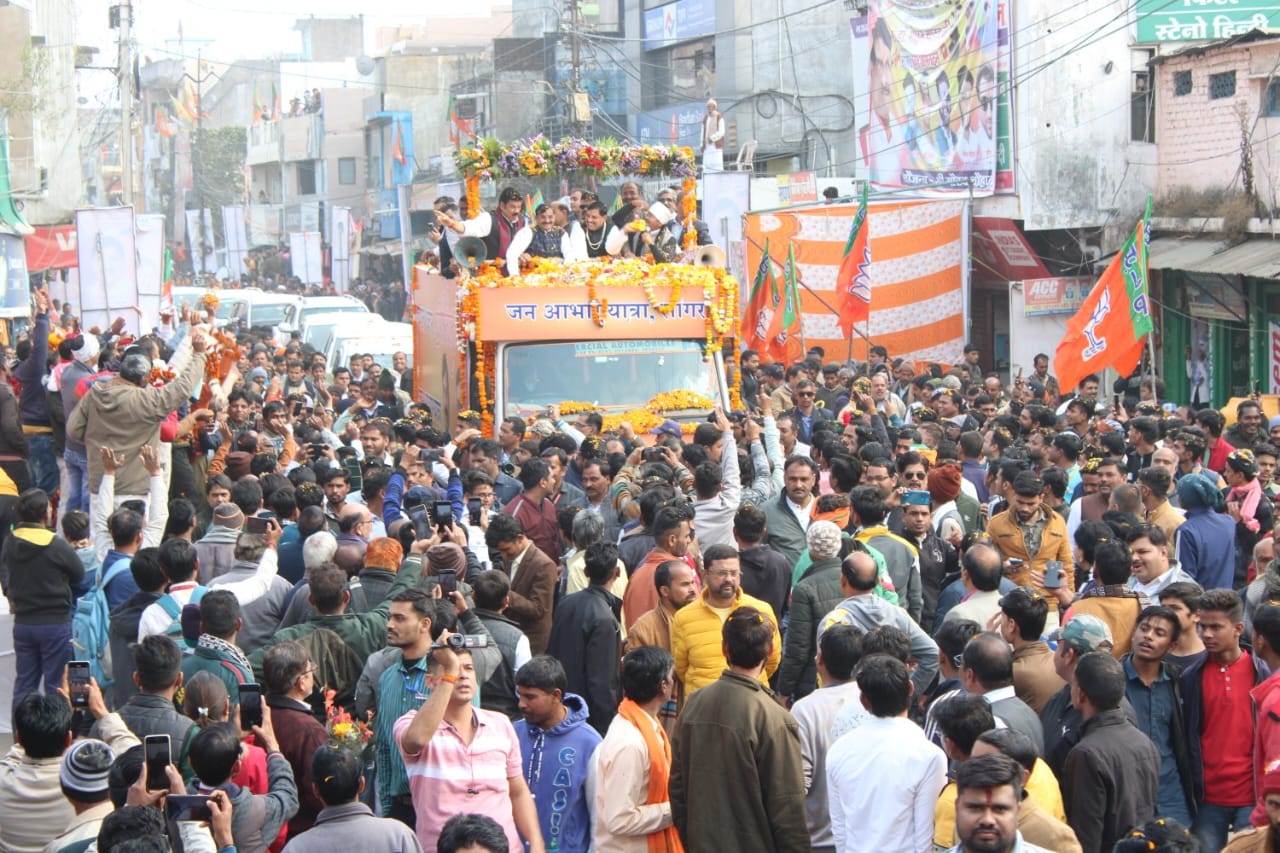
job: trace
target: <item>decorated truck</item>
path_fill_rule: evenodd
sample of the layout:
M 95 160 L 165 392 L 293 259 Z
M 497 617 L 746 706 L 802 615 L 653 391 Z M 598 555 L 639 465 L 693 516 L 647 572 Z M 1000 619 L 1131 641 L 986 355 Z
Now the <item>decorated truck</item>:
M 493 139 L 477 140 L 455 154 L 456 167 L 466 183 L 465 210 L 472 218 L 481 212 L 481 181 L 540 180 L 556 175 L 580 186 L 622 177 L 682 181 L 680 216 L 689 263 L 652 265 L 636 258 L 609 258 L 572 262 L 540 258 L 518 275 L 503 276 L 500 258 L 485 259 L 477 239 L 468 251 L 455 245 L 454 258 L 466 258 L 460 277 L 448 280 L 426 266 L 415 266 L 410 294 L 415 336 L 415 391 L 450 428 L 464 410 L 478 411 L 485 435 L 512 414 L 529 420 L 556 404 L 564 415 L 598 410 L 610 429 L 626 421 L 640 434 L 670 418 L 692 424 L 716 404 L 736 408 L 737 389 L 726 382 L 725 358 L 735 339 L 739 309 L 737 281 L 723 269 L 723 252 L 718 262 L 695 247 L 696 166 L 691 148 L 565 138 L 556 144 L 540 136 L 506 143 Z
M 513 414 L 529 421 L 556 404 L 565 415 L 598 410 L 610 429 L 627 420 L 641 434 L 668 418 L 691 423 L 715 404 L 736 408 L 738 392 L 726 382 L 725 358 L 736 334 L 738 297 L 736 280 L 719 267 L 684 264 L 649 264 L 636 258 L 576 262 L 540 261 L 522 275 L 505 277 L 493 266 L 483 264 L 475 275 L 448 280 L 424 265 L 416 266 L 411 294 L 415 340 L 415 390 L 444 424 L 456 424 L 459 413 L 470 409 L 480 413 L 483 433 L 492 436 L 494 425 Z

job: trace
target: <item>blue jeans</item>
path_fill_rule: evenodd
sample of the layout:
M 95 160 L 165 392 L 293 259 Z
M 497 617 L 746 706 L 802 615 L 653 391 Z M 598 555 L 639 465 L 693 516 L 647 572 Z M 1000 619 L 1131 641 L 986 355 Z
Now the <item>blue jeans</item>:
M 88 513 L 89 509 L 89 485 L 86 454 L 67 447 L 64 451 L 63 457 L 67 472 L 68 484 L 68 493 L 65 497 L 64 503 L 66 510 L 79 510 Z
M 60 484 L 60 474 L 57 465 L 54 447 L 54 440 L 52 434 L 27 434 L 28 457 L 27 463 L 30 474 L 32 487 L 43 489 L 51 499 L 57 494 Z
M 1250 828 L 1250 815 L 1253 809 L 1253 804 L 1239 807 L 1222 806 L 1205 803 L 1200 806 L 1194 825 L 1193 833 L 1200 841 L 1203 853 L 1219 853 L 1226 843 L 1229 832 Z
M 65 668 L 72 656 L 71 633 L 71 622 L 55 624 L 15 624 L 13 629 L 16 669 L 13 698 L 14 710 L 25 696 L 38 690 L 43 677 L 45 693 L 51 692 L 60 686 Z

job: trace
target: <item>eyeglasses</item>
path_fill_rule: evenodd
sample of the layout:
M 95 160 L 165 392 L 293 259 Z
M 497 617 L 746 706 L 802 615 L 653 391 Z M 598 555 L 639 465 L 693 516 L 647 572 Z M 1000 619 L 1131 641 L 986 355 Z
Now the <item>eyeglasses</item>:
M 918 472 L 907 471 L 901 475 L 904 479 L 911 480 L 918 480 L 923 481 L 927 479 L 927 473 L 922 471 Z
M 799 391 L 801 392 L 796 392 L 794 396 L 804 398 L 811 398 L 816 396 L 815 392 L 803 391 Z
M 742 575 L 740 571 L 724 570 L 709 570 L 708 575 L 713 578 L 720 579 L 727 579 L 738 578 Z

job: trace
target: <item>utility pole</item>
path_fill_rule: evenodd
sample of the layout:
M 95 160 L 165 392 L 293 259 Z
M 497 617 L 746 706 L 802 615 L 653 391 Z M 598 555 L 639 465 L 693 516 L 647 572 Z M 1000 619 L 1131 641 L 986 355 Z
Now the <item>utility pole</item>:
M 581 16 L 580 0 L 566 0 L 569 4 L 571 28 L 570 35 L 571 57 L 571 75 L 572 90 L 570 94 L 569 102 L 571 125 L 576 135 L 580 135 L 579 103 L 581 99 L 581 75 L 580 34 L 582 25 Z
M 131 37 L 132 9 L 130 0 L 123 0 L 116 10 L 118 17 L 118 41 L 119 49 L 117 70 L 120 94 L 120 145 L 122 193 L 125 203 L 132 205 L 134 201 L 133 160 L 133 137 L 132 133 L 134 100 L 135 96 Z

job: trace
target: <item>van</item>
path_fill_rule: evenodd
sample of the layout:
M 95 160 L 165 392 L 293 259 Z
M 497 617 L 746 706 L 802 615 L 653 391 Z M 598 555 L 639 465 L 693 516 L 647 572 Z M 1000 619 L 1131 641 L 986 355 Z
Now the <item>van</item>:
M 412 326 L 408 323 L 389 323 L 384 321 L 384 326 L 375 334 L 371 334 L 366 331 L 346 336 L 335 336 L 330 342 L 330 347 L 325 353 L 330 367 L 347 366 L 352 356 L 368 354 L 377 363 L 387 370 L 393 369 L 393 357 L 396 352 L 403 352 L 407 354 L 410 366 L 413 364 L 414 351 Z

